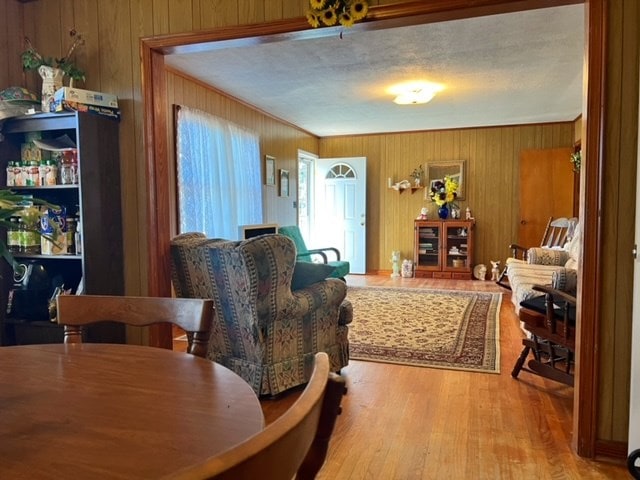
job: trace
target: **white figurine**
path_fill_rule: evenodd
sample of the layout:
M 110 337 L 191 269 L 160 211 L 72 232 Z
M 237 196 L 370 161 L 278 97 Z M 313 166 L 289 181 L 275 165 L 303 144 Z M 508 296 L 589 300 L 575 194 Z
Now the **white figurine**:
M 491 265 L 492 265 L 491 274 L 491 280 L 494 281 L 498 281 L 500 272 L 499 269 L 500 261 L 490 261 Z
M 413 264 L 412 260 L 406 259 L 404 259 L 402 263 L 402 269 L 401 276 L 404 278 L 411 278 L 413 275 Z
M 469 207 L 467 207 L 465 213 L 465 219 L 467 220 L 471 220 L 471 212 Z
M 391 259 L 392 265 L 392 272 L 391 277 L 394 278 L 400 277 L 400 251 L 392 251 L 392 255 Z
M 416 219 L 419 220 L 427 220 L 428 215 L 428 211 L 427 207 L 422 207 L 421 210 L 420 214 L 418 215 Z

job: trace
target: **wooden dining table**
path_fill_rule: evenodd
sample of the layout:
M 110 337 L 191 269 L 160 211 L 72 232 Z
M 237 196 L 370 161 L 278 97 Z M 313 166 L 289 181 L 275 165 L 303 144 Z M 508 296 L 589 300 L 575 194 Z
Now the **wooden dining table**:
M 251 387 L 232 371 L 216 363 L 189 354 L 145 346 L 83 343 L 0 347 L 0 479 L 53 478 L 57 479 L 158 478 L 214 455 L 246 439 L 264 428 L 264 418 L 259 401 Z

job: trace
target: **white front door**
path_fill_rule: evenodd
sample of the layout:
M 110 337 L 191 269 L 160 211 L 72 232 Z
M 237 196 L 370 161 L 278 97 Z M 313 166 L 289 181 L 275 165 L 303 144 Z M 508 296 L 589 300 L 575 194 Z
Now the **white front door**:
M 314 225 L 309 240 L 310 248 L 335 246 L 341 253 L 341 258 L 350 261 L 350 273 L 362 274 L 366 273 L 366 157 L 318 159 L 315 163 Z

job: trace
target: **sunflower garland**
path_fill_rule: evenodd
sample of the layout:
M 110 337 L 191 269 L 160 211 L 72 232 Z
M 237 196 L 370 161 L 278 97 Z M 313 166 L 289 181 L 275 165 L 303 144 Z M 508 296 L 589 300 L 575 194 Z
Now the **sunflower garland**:
M 311 8 L 307 13 L 306 17 L 309 23 L 313 28 L 317 28 L 321 26 L 333 26 L 338 23 L 344 27 L 350 27 L 356 22 L 366 17 L 369 7 L 367 1 L 363 0 L 308 0 Z

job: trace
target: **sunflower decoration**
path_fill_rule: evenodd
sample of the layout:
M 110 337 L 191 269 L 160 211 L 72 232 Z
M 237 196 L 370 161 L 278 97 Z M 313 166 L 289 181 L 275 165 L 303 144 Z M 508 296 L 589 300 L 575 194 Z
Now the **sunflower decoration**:
M 368 4 L 366 0 L 309 0 L 310 8 L 306 15 L 307 20 L 313 28 L 317 28 L 321 26 L 333 26 L 339 23 L 342 27 L 350 27 L 356 22 L 365 18 L 368 12 Z

